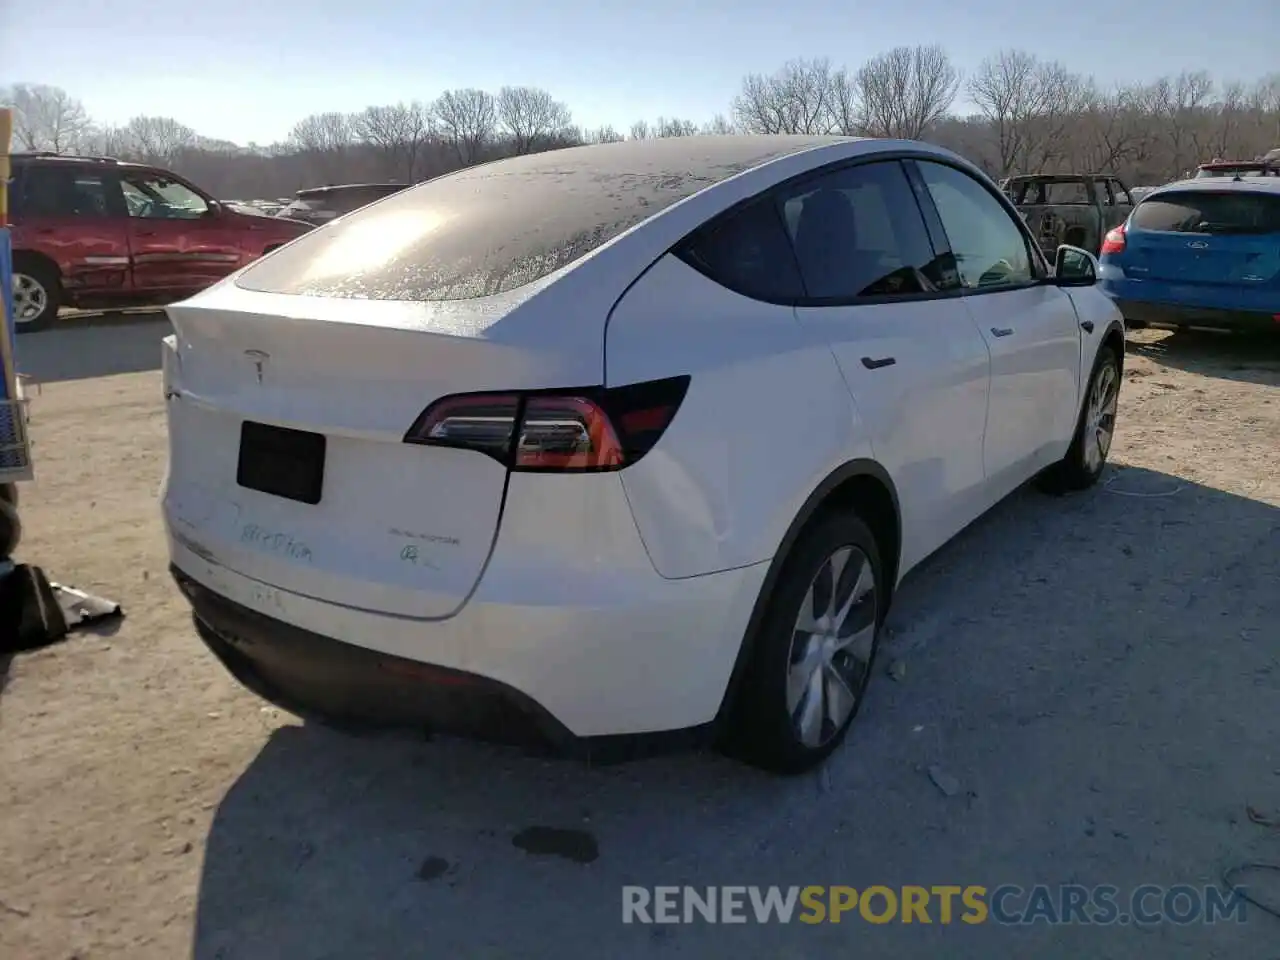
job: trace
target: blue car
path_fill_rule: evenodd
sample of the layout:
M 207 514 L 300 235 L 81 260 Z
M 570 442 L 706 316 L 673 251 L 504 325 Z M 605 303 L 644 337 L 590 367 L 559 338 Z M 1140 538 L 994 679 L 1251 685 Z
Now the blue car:
M 1241 330 L 1280 329 L 1280 178 L 1236 178 L 1232 179 L 1204 178 L 1167 184 L 1146 195 L 1123 224 L 1107 233 L 1100 251 L 1099 288 L 1115 301 L 1130 326 L 1195 326 Z

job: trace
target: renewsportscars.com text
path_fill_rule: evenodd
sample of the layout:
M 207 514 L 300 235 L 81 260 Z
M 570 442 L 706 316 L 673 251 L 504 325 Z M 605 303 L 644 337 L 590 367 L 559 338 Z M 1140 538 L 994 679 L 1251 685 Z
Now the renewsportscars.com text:
M 808 924 L 839 923 L 845 920 L 875 924 L 984 924 L 992 922 L 1003 925 L 1058 924 L 1125 925 L 1129 924 L 1245 922 L 1245 900 L 1242 889 L 1225 891 L 1213 886 L 1140 886 L 1126 894 L 1115 886 L 1037 885 L 1028 888 L 1008 884 L 992 888 L 978 885 L 887 886 L 877 885 L 860 889 L 849 886 L 731 886 L 709 887 L 671 886 L 623 886 L 622 891 L 622 921 L 628 924 L 754 923 L 767 924 L 798 922 Z

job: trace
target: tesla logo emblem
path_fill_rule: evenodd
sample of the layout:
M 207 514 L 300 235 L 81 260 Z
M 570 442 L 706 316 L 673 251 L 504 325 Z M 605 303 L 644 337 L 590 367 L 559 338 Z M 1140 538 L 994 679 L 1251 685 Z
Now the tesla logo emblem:
M 1192 241 L 1188 243 L 1189 247 L 1193 249 L 1207 249 L 1209 245 L 1207 242 L 1199 241 Z
M 269 354 L 263 351 L 257 350 L 247 350 L 243 352 L 255 367 L 256 377 L 259 384 L 263 382 L 264 367 L 269 359 Z

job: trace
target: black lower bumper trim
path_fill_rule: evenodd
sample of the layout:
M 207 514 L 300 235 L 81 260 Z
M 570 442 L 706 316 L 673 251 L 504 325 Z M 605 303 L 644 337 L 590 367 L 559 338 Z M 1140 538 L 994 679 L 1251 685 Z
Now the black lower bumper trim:
M 330 724 L 360 728 L 411 730 L 514 745 L 535 753 L 567 756 L 596 763 L 623 761 L 706 745 L 711 738 L 711 725 L 645 734 L 578 738 L 542 706 L 518 690 L 489 678 L 366 649 L 291 625 L 249 609 L 203 587 L 172 565 L 171 574 L 192 606 L 196 631 L 211 651 L 246 688 L 290 712 Z
M 1118 299 L 1114 302 L 1128 323 L 1135 325 L 1186 327 L 1200 327 L 1247 331 L 1271 331 L 1280 332 L 1280 325 L 1273 314 L 1258 312 L 1196 307 L 1154 302 Z

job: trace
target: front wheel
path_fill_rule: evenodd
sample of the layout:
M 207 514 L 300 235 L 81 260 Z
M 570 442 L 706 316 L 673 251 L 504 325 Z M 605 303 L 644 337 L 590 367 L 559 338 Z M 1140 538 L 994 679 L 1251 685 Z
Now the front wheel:
M 1119 356 L 1111 345 L 1100 346 L 1089 382 L 1073 441 L 1065 457 L 1042 474 L 1039 480 L 1042 487 L 1054 493 L 1087 489 L 1097 482 L 1107 462 L 1115 430 L 1121 377 Z
M 823 762 L 843 741 L 861 705 L 870 678 L 887 596 L 884 570 L 875 538 L 862 520 L 851 512 L 835 512 L 821 516 L 797 541 L 786 560 L 755 641 L 743 688 L 734 705 L 730 750 L 751 764 L 776 773 L 797 774 Z

